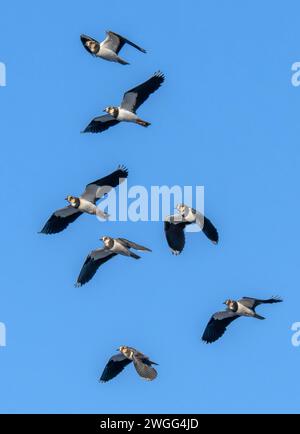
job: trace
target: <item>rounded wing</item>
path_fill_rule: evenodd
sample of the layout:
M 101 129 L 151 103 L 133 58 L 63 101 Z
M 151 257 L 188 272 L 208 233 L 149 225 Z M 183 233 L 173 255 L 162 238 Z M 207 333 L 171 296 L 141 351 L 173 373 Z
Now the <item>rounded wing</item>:
M 85 284 L 91 280 L 97 271 L 99 267 L 116 255 L 116 254 L 104 249 L 98 249 L 91 252 L 86 259 L 83 265 L 77 280 L 75 286 L 79 287 Z
M 101 45 L 103 47 L 111 50 L 118 54 L 119 52 L 123 47 L 126 43 L 130 45 L 140 51 L 146 54 L 146 50 L 145 50 L 127 39 L 116 33 L 111 31 L 106 31 L 107 34 L 106 38 Z
M 216 244 L 218 243 L 219 239 L 218 231 L 217 230 L 210 220 L 208 218 L 204 217 L 204 221 L 202 229 L 203 232 L 209 240 Z
M 125 93 L 121 104 L 121 108 L 129 111 L 134 112 L 148 99 L 148 97 L 158 89 L 164 81 L 165 77 L 161 72 L 157 72 L 149 79 L 145 82 L 130 90 Z
M 112 356 L 105 367 L 102 374 L 100 378 L 100 382 L 107 382 L 114 378 L 115 377 L 124 370 L 125 367 L 132 362 L 132 361 L 127 358 L 122 354 L 117 354 L 119 355 Z
M 149 381 L 150 381 L 154 380 L 157 376 L 157 372 L 152 366 L 152 362 L 147 358 L 138 357 L 134 355 L 133 360 L 134 366 L 138 374 L 143 378 Z
M 76 220 L 82 213 L 82 212 L 75 208 L 71 206 L 67 206 L 54 212 L 48 220 L 44 226 L 40 233 L 47 234 L 53 234 L 58 233 L 66 229 L 68 225 Z
M 168 244 L 173 254 L 178 255 L 181 253 L 185 245 L 185 235 L 184 230 L 186 225 L 190 223 L 182 221 L 182 216 L 176 215 L 174 216 L 170 216 L 165 219 L 164 225 L 164 229 L 167 241 Z
M 221 311 L 223 312 L 218 312 L 213 315 L 207 325 L 202 337 L 202 340 L 207 343 L 212 343 L 219 339 L 223 335 L 227 328 L 230 323 L 240 317 L 236 313 L 229 311 Z
M 218 231 L 209 219 L 199 212 L 193 209 L 192 210 L 192 211 L 195 216 L 195 221 L 201 228 L 203 232 L 209 240 L 216 244 L 218 243 L 219 239 Z
M 119 166 L 117 170 L 106 176 L 102 178 L 92 182 L 87 185 L 85 190 L 81 197 L 93 203 L 94 203 L 114 188 L 115 188 L 121 183 L 128 177 L 128 169 L 124 166 Z
M 273 297 L 269 299 L 261 300 L 263 299 L 257 299 L 249 297 L 244 297 L 238 301 L 240 302 L 240 303 L 246 307 L 247 307 L 251 309 L 255 309 L 258 305 L 265 304 L 271 304 L 280 302 L 284 301 L 280 298 L 278 297 Z
M 82 132 L 83 133 L 98 133 L 102 132 L 119 123 L 119 121 L 112 117 L 112 116 L 108 114 L 106 115 L 100 116 L 93 119 L 89 124 Z

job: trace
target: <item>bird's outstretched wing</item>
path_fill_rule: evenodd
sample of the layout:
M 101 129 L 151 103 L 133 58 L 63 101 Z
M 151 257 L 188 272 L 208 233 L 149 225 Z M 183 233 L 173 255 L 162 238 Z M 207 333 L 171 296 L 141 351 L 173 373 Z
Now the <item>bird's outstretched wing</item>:
M 152 77 L 145 82 L 132 89 L 128 91 L 124 94 L 122 103 L 121 104 L 121 108 L 129 111 L 134 112 L 148 99 L 148 97 L 158 89 L 164 81 L 165 77 L 160 71 L 155 73 Z
M 100 45 L 98 41 L 86 35 L 82 34 L 80 37 L 82 43 L 84 47 L 90 54 L 95 55 L 99 52 L 100 46 Z
M 191 223 L 185 221 L 181 215 L 173 215 L 165 218 L 164 224 L 164 229 L 167 241 L 168 244 L 173 254 L 178 255 L 181 253 L 185 245 L 185 235 L 184 230 L 186 226 Z
M 218 232 L 216 228 L 208 218 L 204 216 L 202 230 L 206 237 L 215 244 L 217 244 L 219 240 L 219 237 Z
M 118 354 L 111 357 L 106 365 L 100 378 L 100 382 L 107 382 L 115 377 L 120 373 L 121 373 L 126 366 L 132 362 L 131 360 L 127 358 L 122 354 Z
M 263 299 L 257 299 L 249 297 L 244 297 L 238 301 L 240 302 L 240 303 L 246 307 L 247 307 L 251 309 L 255 309 L 258 305 L 265 304 L 271 304 L 280 302 L 284 301 L 280 298 L 278 297 L 273 297 L 269 299 L 261 300 Z
M 202 337 L 202 340 L 207 343 L 212 343 L 219 339 L 224 333 L 229 324 L 233 321 L 240 317 L 237 314 L 231 311 L 222 311 L 214 314 L 211 318 L 209 322 L 206 327 Z
M 128 177 L 128 169 L 124 166 L 119 166 L 117 170 L 116 170 L 110 174 L 87 185 L 85 190 L 81 197 L 93 203 L 94 203 L 108 193 L 114 188 L 115 188 Z
M 119 241 L 124 247 L 128 248 L 132 248 L 139 251 L 146 251 L 151 252 L 151 249 L 148 248 L 133 242 L 128 240 L 124 238 L 118 238 L 117 241 Z
M 120 35 L 116 33 L 111 31 L 107 31 L 106 34 L 107 34 L 106 38 L 100 46 L 111 50 L 118 54 L 119 52 L 126 43 L 130 45 L 140 51 L 144 53 L 147 51 Z
M 150 381 L 154 380 L 157 376 L 157 372 L 152 366 L 153 362 L 152 362 L 146 357 L 134 355 L 133 360 L 134 366 L 138 374 L 143 378 Z
M 40 233 L 47 234 L 53 234 L 58 233 L 64 230 L 68 225 L 76 220 L 82 213 L 82 212 L 75 208 L 71 206 L 67 206 L 54 212 L 48 220 L 44 226 Z
M 104 115 L 97 117 L 96 116 L 82 132 L 83 133 L 99 133 L 104 131 L 113 126 L 118 124 L 120 122 L 119 121 L 115 119 L 115 118 L 108 114 Z
M 196 223 L 200 226 L 203 232 L 209 240 L 211 240 L 214 244 L 218 244 L 219 238 L 218 232 L 216 228 L 210 220 L 201 213 L 200 212 L 193 209 L 192 210 L 192 211 L 195 215 L 195 219 Z
M 75 286 L 79 287 L 85 284 L 91 280 L 97 271 L 100 266 L 115 256 L 117 255 L 105 249 L 98 249 L 91 252 L 87 257 L 83 265 L 77 280 Z

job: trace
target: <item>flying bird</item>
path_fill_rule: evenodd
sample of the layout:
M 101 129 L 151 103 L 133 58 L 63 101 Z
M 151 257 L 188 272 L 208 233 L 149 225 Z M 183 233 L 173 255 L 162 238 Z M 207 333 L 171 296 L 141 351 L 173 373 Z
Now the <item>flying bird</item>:
M 219 238 L 217 230 L 209 219 L 199 212 L 192 208 L 183 204 L 180 204 L 175 207 L 179 213 L 179 214 L 172 215 L 167 217 L 164 222 L 164 228 L 167 242 L 171 250 L 173 255 L 179 255 L 184 248 L 185 244 L 185 233 L 184 231 L 187 226 L 194 223 L 199 225 L 203 232 L 209 240 L 211 240 L 214 244 L 218 243 Z
M 157 371 L 151 365 L 159 365 L 152 361 L 146 356 L 142 353 L 131 347 L 126 346 L 122 346 L 116 351 L 120 351 L 120 354 L 115 355 L 111 357 L 105 367 L 100 379 L 100 382 L 108 382 L 122 372 L 126 366 L 133 362 L 135 368 L 138 374 L 144 379 L 150 381 L 154 380 L 157 376 Z
M 106 219 L 110 217 L 96 206 L 97 201 L 103 197 L 116 187 L 128 177 L 128 170 L 123 166 L 119 166 L 118 169 L 109 175 L 95 181 L 87 185 L 83 194 L 79 197 L 69 195 L 65 198 L 69 203 L 69 205 L 54 212 L 44 226 L 40 233 L 47 234 L 53 234 L 58 233 L 66 229 L 69 224 L 73 222 L 83 213 L 94 215 Z
M 83 265 L 76 283 L 75 286 L 79 287 L 85 284 L 91 280 L 100 266 L 118 254 L 124 256 L 130 257 L 134 259 L 140 259 L 140 256 L 131 251 L 130 249 L 135 249 L 133 250 L 152 252 L 149 248 L 145 247 L 123 238 L 113 238 L 108 236 L 104 236 L 99 239 L 103 241 L 104 247 L 99 249 L 93 250 L 87 257 Z
M 260 320 L 264 320 L 265 318 L 257 314 L 255 310 L 258 305 L 265 304 L 270 304 L 275 303 L 282 302 L 282 298 L 275 297 L 265 300 L 261 300 L 253 298 L 248 297 L 244 297 L 237 301 L 227 300 L 223 303 L 228 307 L 225 311 L 221 311 L 214 314 L 211 318 L 202 336 L 202 340 L 207 343 L 212 343 L 219 339 L 223 335 L 227 328 L 230 323 L 236 319 L 242 316 L 256 318 Z
M 161 72 L 157 72 L 149 79 L 147 81 L 128 91 L 124 95 L 121 105 L 117 107 L 113 106 L 109 106 L 103 110 L 108 114 L 94 118 L 82 133 L 100 133 L 121 122 L 130 122 L 146 127 L 152 124 L 143 120 L 136 114 L 136 110 L 148 99 L 148 97 L 158 89 L 164 81 L 164 76 Z
M 111 31 L 107 31 L 105 40 L 100 43 L 96 40 L 88 36 L 83 34 L 80 36 L 82 44 L 87 51 L 94 56 L 99 57 L 108 61 L 115 62 L 124 65 L 128 65 L 129 63 L 120 57 L 118 54 L 125 44 L 131 45 L 131 46 L 144 53 L 147 51 L 127 39 Z

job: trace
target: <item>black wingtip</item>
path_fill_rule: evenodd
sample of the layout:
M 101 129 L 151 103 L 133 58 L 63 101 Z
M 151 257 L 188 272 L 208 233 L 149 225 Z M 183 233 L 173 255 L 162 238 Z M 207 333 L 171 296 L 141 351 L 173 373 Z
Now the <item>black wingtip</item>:
M 283 299 L 279 296 L 273 296 L 272 299 L 274 303 L 284 302 L 283 301 Z
M 128 169 L 125 165 L 121 164 L 119 164 L 117 168 L 117 170 L 119 170 L 123 171 L 126 175 L 126 177 L 127 177 L 129 173 Z
M 163 72 L 159 70 L 155 72 L 154 75 L 156 77 L 161 79 L 161 82 L 164 82 L 165 78 L 165 76 Z

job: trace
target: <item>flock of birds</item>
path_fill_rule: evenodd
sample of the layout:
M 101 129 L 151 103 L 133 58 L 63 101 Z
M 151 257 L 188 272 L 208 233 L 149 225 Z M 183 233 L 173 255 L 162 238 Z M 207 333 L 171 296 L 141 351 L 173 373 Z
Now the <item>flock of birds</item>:
M 50 217 L 40 232 L 44 234 L 55 234 L 64 230 L 82 214 L 87 213 L 106 220 L 110 217 L 97 206 L 97 202 L 115 188 L 128 177 L 128 171 L 126 167 L 120 165 L 114 172 L 87 185 L 84 191 L 79 197 L 68 195 L 66 199 L 69 205 L 55 211 Z M 165 77 L 161 72 L 157 72 L 145 82 L 126 92 L 119 107 L 109 106 L 104 109 L 105 114 L 94 118 L 82 132 L 87 133 L 100 133 L 121 122 L 130 122 L 145 127 L 151 126 L 150 122 L 143 120 L 137 115 L 136 110 L 163 84 Z M 198 224 L 207 238 L 217 245 L 219 238 L 218 231 L 208 218 L 193 208 L 184 204 L 180 204 L 176 207 L 178 214 L 165 217 L 164 226 L 166 240 L 173 254 L 178 255 L 183 251 L 185 244 L 185 229 L 187 225 Z M 269 304 L 281 302 L 281 298 L 275 297 L 265 300 L 261 300 L 249 297 L 244 297 L 239 300 L 225 300 L 226 310 L 214 313 L 210 319 L 203 333 L 202 340 L 207 343 L 213 343 L 221 337 L 230 323 L 242 316 L 255 318 L 261 320 L 266 319 L 256 313 L 256 307 L 262 304 Z M 139 260 L 140 256 L 131 250 L 151 252 L 149 248 L 123 238 L 113 238 L 109 236 L 104 236 L 99 239 L 103 242 L 103 247 L 92 251 L 88 254 L 77 279 L 76 286 L 82 286 L 92 279 L 100 266 L 115 256 L 120 255 Z M 144 354 L 131 347 L 121 345 L 118 349 L 119 353 L 111 357 L 105 367 L 100 379 L 101 382 L 106 382 L 117 376 L 124 368 L 132 362 L 138 374 L 146 380 L 154 380 L 157 376 L 157 372 L 152 365 L 158 365 Z M 146 53 L 144 49 L 125 38 L 113 32 L 107 31 L 105 40 L 101 43 L 87 35 L 81 35 L 81 41 L 85 49 L 94 56 L 124 65 L 130 64 L 120 57 L 119 53 L 124 45 L 128 44 L 140 51 Z

